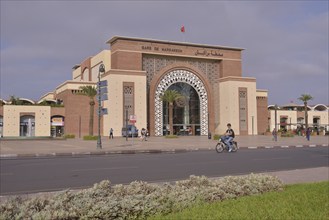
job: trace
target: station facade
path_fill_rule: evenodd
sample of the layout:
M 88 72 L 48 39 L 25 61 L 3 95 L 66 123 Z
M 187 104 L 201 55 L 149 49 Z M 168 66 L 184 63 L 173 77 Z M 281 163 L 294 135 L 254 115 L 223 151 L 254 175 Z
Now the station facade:
M 139 38 L 123 37 L 115 36 L 108 41 L 110 48 L 86 59 L 73 67 L 72 80 L 65 81 L 54 90 L 41 97 L 40 101 L 59 102 L 63 104 L 63 108 L 37 109 L 18 110 L 16 114 L 18 118 L 27 113 L 36 119 L 41 111 L 49 120 L 41 126 L 35 123 L 35 135 L 49 136 L 60 133 L 73 134 L 80 137 L 88 134 L 89 118 L 89 97 L 78 95 L 81 86 L 89 85 L 96 86 L 100 74 L 100 80 L 107 82 L 107 100 L 102 101 L 101 106 L 107 109 L 108 114 L 101 116 L 101 132 L 103 136 L 107 136 L 111 127 L 114 131 L 114 136 L 121 136 L 121 130 L 132 115 L 136 120 L 135 124 L 138 129 L 147 128 L 152 136 L 162 136 L 166 134 L 189 135 L 196 135 L 221 134 L 225 132 L 227 123 L 231 123 L 237 135 L 264 134 L 269 127 L 268 112 L 267 90 L 256 89 L 256 78 L 242 76 L 242 54 L 243 48 L 175 42 Z M 169 130 L 168 104 L 160 100 L 166 90 L 175 90 L 185 97 L 174 103 L 173 131 Z M 10 113 L 9 106 L 4 105 L 0 108 L 3 118 L 3 136 L 10 136 L 18 134 L 12 121 L 8 119 Z M 96 103 L 94 107 L 94 133 L 97 134 L 97 115 L 98 103 L 95 97 Z M 99 68 L 102 63 L 105 67 L 105 73 L 100 73 Z M 38 133 L 40 128 L 46 133 Z M 17 124 L 20 119 L 15 119 Z M 46 117 L 42 120 L 47 121 Z

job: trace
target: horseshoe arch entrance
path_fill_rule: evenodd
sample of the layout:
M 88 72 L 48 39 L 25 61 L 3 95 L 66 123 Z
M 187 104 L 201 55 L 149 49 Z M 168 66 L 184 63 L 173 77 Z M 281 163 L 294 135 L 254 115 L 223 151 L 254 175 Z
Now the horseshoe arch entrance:
M 155 136 L 162 136 L 163 134 L 163 103 L 160 98 L 169 87 L 174 84 L 179 83 L 186 83 L 192 87 L 197 93 L 199 97 L 200 115 L 200 135 L 208 135 L 208 97 L 206 88 L 204 84 L 200 78 L 196 75 L 189 71 L 185 70 L 174 70 L 164 75 L 161 79 L 159 83 L 156 88 L 155 95 Z

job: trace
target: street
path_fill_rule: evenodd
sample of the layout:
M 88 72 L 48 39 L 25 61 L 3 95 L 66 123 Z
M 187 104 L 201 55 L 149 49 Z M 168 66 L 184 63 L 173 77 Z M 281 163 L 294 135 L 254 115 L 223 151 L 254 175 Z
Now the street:
M 263 149 L 252 150 L 241 149 L 236 153 L 223 153 L 219 154 L 212 150 L 203 150 L 190 152 L 170 154 L 171 153 L 151 154 L 129 154 L 97 156 L 67 157 L 41 158 L 17 159 L 0 159 L 1 170 L 0 191 L 1 195 L 18 194 L 46 191 L 54 191 L 68 189 L 87 188 L 98 182 L 105 179 L 109 179 L 113 184 L 126 184 L 136 180 L 140 180 L 150 182 L 165 182 L 178 180 L 187 178 L 191 175 L 204 175 L 210 177 L 219 177 L 223 176 L 286 170 L 298 169 L 328 166 L 328 147 L 314 147 L 310 148 Z

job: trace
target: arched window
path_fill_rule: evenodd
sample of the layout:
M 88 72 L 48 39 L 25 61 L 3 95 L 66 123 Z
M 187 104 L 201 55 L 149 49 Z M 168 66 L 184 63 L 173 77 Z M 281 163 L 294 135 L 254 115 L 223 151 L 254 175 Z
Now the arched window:
M 87 68 L 85 68 L 82 75 L 82 80 L 85 81 L 89 81 L 89 69 Z

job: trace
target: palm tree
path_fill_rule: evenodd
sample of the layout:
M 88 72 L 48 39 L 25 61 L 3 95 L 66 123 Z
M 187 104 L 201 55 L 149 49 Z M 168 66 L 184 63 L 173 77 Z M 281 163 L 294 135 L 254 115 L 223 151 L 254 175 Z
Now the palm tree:
M 169 126 L 171 134 L 173 134 L 173 110 L 174 102 L 183 97 L 182 96 L 179 92 L 178 92 L 174 90 L 166 90 L 163 95 L 160 96 L 161 101 L 166 102 L 169 104 Z
M 308 101 L 313 99 L 313 97 L 311 95 L 307 94 L 302 94 L 298 99 L 304 102 L 305 119 L 305 125 L 306 129 L 305 127 L 306 131 L 308 127 L 308 115 L 307 110 L 308 112 L 307 107 Z
M 13 95 L 10 96 L 10 101 L 12 105 L 21 105 L 24 103 L 18 98 L 20 97 L 16 97 Z
M 94 98 L 97 94 L 97 90 L 96 87 L 92 86 L 82 86 L 80 87 L 81 91 L 82 92 L 77 94 L 88 96 L 90 100 L 89 101 L 90 108 L 89 125 L 89 135 L 92 136 L 93 136 L 93 131 L 94 113 L 94 107 L 95 103 Z

